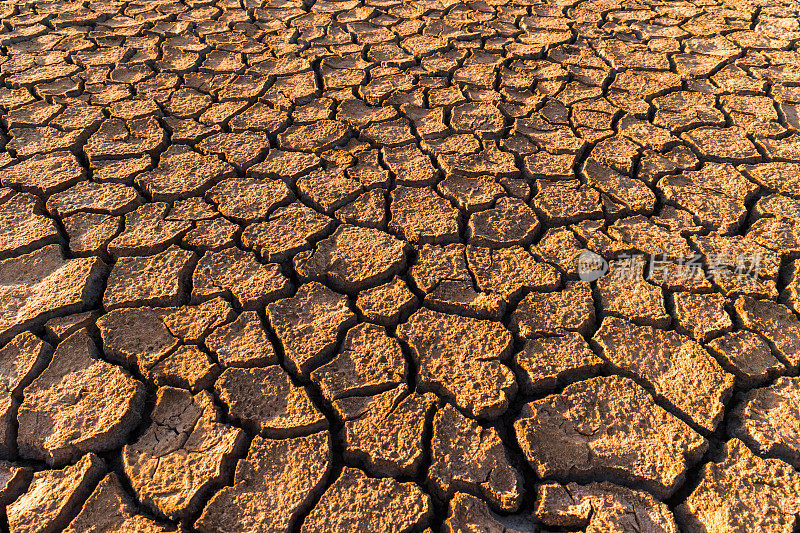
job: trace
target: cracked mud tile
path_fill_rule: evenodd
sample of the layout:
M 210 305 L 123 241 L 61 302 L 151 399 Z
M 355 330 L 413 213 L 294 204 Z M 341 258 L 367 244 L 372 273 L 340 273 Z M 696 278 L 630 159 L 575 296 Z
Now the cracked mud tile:
M 220 132 L 205 138 L 196 145 L 200 151 L 207 154 L 223 155 L 226 162 L 240 169 L 244 170 L 256 163 L 269 148 L 269 140 L 266 134 L 262 132 L 245 131 L 234 133 Z
M 676 330 L 682 333 L 690 335 L 698 342 L 705 342 L 731 330 L 733 323 L 730 316 L 724 307 L 726 300 L 721 294 L 694 294 L 686 292 L 677 292 L 672 295 L 675 317 L 677 321 Z
M 157 202 L 143 205 L 125 215 L 124 222 L 124 230 L 108 243 L 106 248 L 111 255 L 115 257 L 135 255 L 149 255 L 163 251 L 178 240 L 180 236 L 191 228 L 191 223 L 184 221 L 164 220 L 169 208 L 167 203 Z
M 134 531 L 138 533 L 164 533 L 175 531 L 172 527 L 159 523 L 137 511 L 133 500 L 123 487 L 117 474 L 112 472 L 102 479 L 83 505 L 81 510 L 65 529 L 65 533 L 100 533 L 106 531 Z
M 797 414 L 800 403 L 800 379 L 793 377 L 781 377 L 771 386 L 747 391 L 741 404 L 737 405 L 731 413 L 728 431 L 732 436 L 740 439 L 762 456 L 778 458 L 792 465 L 797 469 L 800 464 L 800 447 L 798 437 L 800 433 L 800 425 Z
M 654 116 L 654 125 L 678 133 L 685 130 L 702 126 L 723 126 L 725 122 L 723 113 L 715 107 L 715 98 L 711 95 L 696 92 L 684 91 L 677 91 L 653 99 L 653 104 L 657 110 Z
M 712 340 L 707 346 L 710 352 L 716 356 L 723 368 L 735 376 L 737 385 L 743 388 L 751 388 L 766 383 L 786 371 L 786 367 L 775 356 L 766 340 L 756 333 L 746 330 L 740 330 Z
M 346 223 L 365 227 L 385 230 L 387 225 L 386 190 L 378 188 L 370 190 L 360 195 L 351 202 L 336 210 L 334 216 L 339 220 Z
M 685 528 L 695 530 L 713 528 L 720 530 L 751 529 L 767 532 L 779 532 L 790 531 L 797 525 L 798 489 L 798 473 L 788 464 L 776 459 L 763 459 L 753 454 L 741 440 L 733 439 L 725 443 L 719 460 L 707 464 L 703 467 L 699 484 L 684 502 L 676 508 L 676 517 Z
M 786 306 L 767 300 L 754 299 L 747 296 L 741 296 L 735 301 L 736 321 L 748 329 L 753 330 L 764 336 L 770 344 L 774 354 L 780 358 L 788 367 L 794 369 L 800 364 L 800 322 L 797 318 Z
M 567 228 L 561 227 L 559 228 L 552 228 L 545 231 L 538 243 L 530 248 L 530 252 L 537 258 L 555 266 L 570 279 L 578 279 L 578 260 L 580 256 L 586 249 L 577 238 L 575 234 Z
M 298 201 L 288 206 L 276 209 L 267 221 L 250 224 L 245 228 L 241 238 L 244 247 L 257 251 L 262 258 L 267 261 L 282 261 L 289 258 L 297 253 L 311 247 L 311 242 L 327 234 L 334 224 L 334 220 L 313 210 Z
M 10 531 L 23 533 L 32 532 L 54 532 L 63 530 L 80 509 L 82 503 L 89 495 L 106 470 L 106 466 L 102 459 L 90 452 L 74 464 L 59 470 L 45 470 L 35 473 L 28 489 L 17 499 L 6 507 Z
M 243 309 L 251 310 L 259 308 L 265 304 L 287 295 L 292 290 L 292 284 L 281 272 L 280 266 L 273 263 L 263 264 L 258 262 L 254 254 L 234 248 L 206 253 L 199 260 L 192 276 L 192 300 L 204 300 L 221 296 L 234 298 Z
M 229 416 L 239 421 L 251 431 L 272 438 L 288 438 L 316 432 L 328 428 L 328 423 L 324 415 L 317 410 L 304 387 L 294 385 L 284 370 L 278 364 L 262 368 L 227 368 L 218 379 L 215 385 L 216 394 L 227 408 Z
M 111 361 L 136 368 L 143 373 L 173 350 L 179 343 L 179 339 L 170 332 L 164 321 L 169 311 L 164 309 L 145 307 L 123 308 L 113 310 L 100 317 L 97 322 L 103 344 L 104 353 Z
M 583 380 L 597 375 L 605 362 L 593 352 L 587 342 L 578 333 L 572 332 L 562 336 L 531 339 L 526 341 L 523 350 L 515 356 L 516 374 L 522 391 L 528 394 L 536 394 L 553 390 L 561 385 Z
M 568 180 L 575 177 L 573 169 L 576 158 L 574 154 L 551 154 L 546 151 L 540 151 L 524 158 L 524 163 L 526 174 L 529 178 L 537 179 L 537 178 L 553 180 Z
M 722 280 L 726 271 L 733 271 L 738 268 L 748 270 L 757 261 L 758 267 L 754 274 L 769 281 L 776 279 L 780 268 L 781 259 L 779 254 L 745 237 L 739 235 L 725 236 L 712 233 L 706 236 L 693 236 L 689 239 L 696 245 L 707 260 L 709 265 L 720 271 L 715 277 L 717 282 Z
M 691 212 L 703 227 L 725 234 L 737 233 L 747 214 L 746 204 L 759 188 L 748 180 L 729 163 L 708 163 L 699 171 L 687 171 L 678 176 L 667 176 L 659 180 L 657 186 L 663 193 L 666 201 L 679 206 Z
M 371 190 L 377 187 L 388 187 L 390 184 L 390 172 L 382 167 L 379 160 L 379 151 L 375 149 L 362 151 L 358 153 L 353 153 L 356 157 L 355 165 L 348 167 L 345 171 L 348 177 L 359 182 L 364 187 Z M 397 150 L 413 148 L 415 145 L 406 145 L 408 146 L 398 148 Z M 434 173 L 432 166 L 429 173 Z M 424 180 L 423 184 L 427 184 L 428 180 Z M 387 160 L 386 166 L 391 166 Z M 415 174 L 417 177 L 422 174 Z
M 47 209 L 53 216 L 64 217 L 82 211 L 118 215 L 132 211 L 141 205 L 143 201 L 135 188 L 119 183 L 108 182 L 98 183 L 87 181 L 82 181 L 66 190 L 51 195 L 47 201 Z
M 215 328 L 224 323 L 231 322 L 236 316 L 228 301 L 218 297 L 196 305 L 182 306 L 169 312 L 162 320 L 172 334 L 180 338 L 186 343 L 195 343 L 201 341 Z
M 344 459 L 350 463 L 363 465 L 367 471 L 379 476 L 416 476 L 425 456 L 424 445 L 425 429 L 437 400 L 432 393 L 421 394 L 410 392 L 404 383 L 394 389 L 371 396 L 361 396 L 345 397 L 332 402 L 337 414 L 344 422 L 338 437 L 344 447 Z
M 465 251 L 468 266 L 475 279 L 477 287 L 483 291 L 499 294 L 507 300 L 517 297 L 524 289 L 539 290 L 555 290 L 560 284 L 561 277 L 556 268 L 551 265 L 539 262 L 521 246 L 494 249 L 475 246 L 467 246 Z
M 5 340 L 26 329 L 40 324 L 52 317 L 81 311 L 96 304 L 99 298 L 101 278 L 105 274 L 107 267 L 103 261 L 95 257 L 64 260 L 58 245 L 48 245 L 28 254 L 0 261 L 0 299 L 2 312 L 0 317 L 0 341 Z
M 469 222 L 469 241 L 475 244 L 494 248 L 515 245 L 526 245 L 531 244 L 540 227 L 540 223 L 533 210 L 522 201 L 515 198 L 504 197 L 498 200 L 494 208 L 478 212 L 471 216 Z
M 445 174 L 459 174 L 467 176 L 492 175 L 500 177 L 514 177 L 521 174 L 515 163 L 513 154 L 503 151 L 491 145 L 475 154 L 443 154 L 436 157 Z
M 626 176 L 590 157 L 584 165 L 583 170 L 587 183 L 601 192 L 601 200 L 607 217 L 612 218 L 640 213 L 645 215 L 650 214 L 655 210 L 656 197 L 652 190 L 641 180 Z
M 86 257 L 94 255 L 107 258 L 107 245 L 122 231 L 122 217 L 107 215 L 96 213 L 79 212 L 61 220 L 68 238 L 70 252 L 77 257 Z
M 664 228 L 655 224 L 652 220 L 641 215 L 637 215 L 618 220 L 608 227 L 608 235 L 618 242 L 621 251 L 627 251 L 626 245 L 630 245 L 636 250 L 652 256 L 660 256 L 669 258 L 692 257 L 694 252 L 687 242 L 685 238 L 668 231 Z
M 465 251 L 467 247 L 459 242 L 445 245 L 435 245 L 427 244 L 417 247 L 417 259 L 411 270 L 411 277 L 418 289 L 426 293 L 430 293 L 443 281 L 457 281 L 472 284 L 470 273 L 467 266 Z
M 124 120 L 117 118 L 109 118 L 103 121 L 98 130 L 89 137 L 84 147 L 84 151 L 90 160 L 107 159 L 118 159 L 123 157 L 140 155 L 146 153 L 152 153 L 161 148 L 165 143 L 165 133 L 154 117 L 144 117 L 131 120 Z
M 385 326 L 391 326 L 405 320 L 416 307 L 419 299 L 410 290 L 407 283 L 396 275 L 392 280 L 387 283 L 360 292 L 356 301 L 356 306 L 364 316 L 366 320 Z
M 267 305 L 267 316 L 283 347 L 285 354 L 285 363 L 294 374 L 308 378 L 310 371 L 330 356 L 336 346 L 338 334 L 356 324 L 356 316 L 349 308 L 346 296 L 332 291 L 320 283 L 312 282 L 300 287 L 294 296 Z
M 138 174 L 135 179 L 136 184 L 149 196 L 155 201 L 172 201 L 182 199 L 203 192 L 215 182 L 222 179 L 233 177 L 235 171 L 234 167 L 220 160 L 215 156 L 203 156 L 184 145 L 172 145 L 160 155 L 159 164 L 155 169 Z
M 307 173 L 320 165 L 320 160 L 317 156 L 301 152 L 272 149 L 267 152 L 263 161 L 248 168 L 246 173 L 248 177 L 261 178 L 282 178 L 293 182 L 296 178 Z
M 587 531 L 620 531 L 637 530 L 664 533 L 678 533 L 679 530 L 669 507 L 646 492 L 632 490 L 606 482 L 594 483 L 583 485 L 572 483 L 562 485 L 555 483 L 542 484 L 537 489 L 537 501 L 534 515 L 547 526 L 556 527 L 581 528 Z
M 407 364 L 397 340 L 387 335 L 384 328 L 368 323 L 362 323 L 353 327 L 347 332 L 339 354 L 331 361 L 310 373 L 311 378 L 320 388 L 323 395 L 330 401 L 355 396 L 379 393 L 404 383 L 408 373 Z
M 367 533 L 390 532 L 395 533 L 424 529 L 432 515 L 432 505 L 429 497 L 414 482 L 402 483 L 390 478 L 370 478 L 358 469 L 345 467 L 340 476 L 328 489 L 314 508 L 305 519 L 301 529 L 303 533 L 323 532 L 342 533 L 355 529 Z
M 215 204 L 222 215 L 238 222 L 248 223 L 265 218 L 276 207 L 287 204 L 294 199 L 294 195 L 282 180 L 229 178 L 220 182 L 206 193 L 206 197 Z
M 264 439 L 258 436 L 253 439 L 246 457 L 238 461 L 232 486 L 221 489 L 209 501 L 195 525 L 198 530 L 204 533 L 237 533 L 243 531 L 261 531 L 288 532 L 296 524 L 298 519 L 323 491 L 331 468 L 330 438 L 327 432 L 319 432 L 308 436 L 281 440 Z
M 741 165 L 739 168 L 742 172 L 764 187 L 792 196 L 796 196 L 800 195 L 800 181 L 797 177 L 800 170 L 800 163 L 794 162 L 767 162 L 750 165 Z
M 386 165 L 395 175 L 397 184 L 405 186 L 421 186 L 432 185 L 438 176 L 438 172 L 431 162 L 430 157 L 422 152 L 414 143 L 396 147 L 383 147 L 381 151 Z
M 578 281 L 567 281 L 565 289 L 559 292 L 530 292 L 519 304 L 511 316 L 511 326 L 520 336 L 528 338 L 543 334 L 561 334 L 571 330 L 586 334 L 595 323 L 595 309 L 590 286 L 586 282 Z
M 79 330 L 59 344 L 46 368 L 24 390 L 17 417 L 19 423 L 17 441 L 20 457 L 43 461 L 51 465 L 63 465 L 85 452 L 101 452 L 120 447 L 140 420 L 145 399 L 145 386 L 122 369 L 99 358 L 99 351 L 85 330 Z
M 540 476 L 573 479 L 579 481 L 602 478 L 645 489 L 662 498 L 670 497 L 685 480 L 687 470 L 701 458 L 708 445 L 704 438 L 689 428 L 686 424 L 656 405 L 648 393 L 629 379 L 617 376 L 594 378 L 570 385 L 561 393 L 527 404 L 514 425 L 519 443 L 528 461 Z
M 492 512 L 486 502 L 471 495 L 461 492 L 457 492 L 450 501 L 448 506 L 449 512 L 446 520 L 443 525 L 442 531 L 446 533 L 456 533 L 470 531 L 496 531 L 504 533 L 532 533 L 537 531 L 537 527 L 530 518 L 521 513 L 517 515 L 498 515 Z
M 697 150 L 702 156 L 716 162 L 745 163 L 757 163 L 761 157 L 755 146 L 746 136 L 745 132 L 739 128 L 724 128 L 703 127 L 684 133 L 681 137 Z
M 455 402 L 457 406 L 476 418 L 491 419 L 502 416 L 518 388 L 512 371 L 501 362 L 511 352 L 512 336 L 500 323 L 445 314 L 423 308 L 413 314 L 407 322 L 398 327 L 397 333 L 399 338 L 410 346 L 419 369 L 417 385 L 419 391 L 431 391 Z
M 50 126 L 41 126 L 32 128 L 14 128 L 10 130 L 11 140 L 6 146 L 9 150 L 13 150 L 18 157 L 28 157 L 34 155 L 74 149 L 81 141 L 82 131 L 63 132 Z
M 422 244 L 429 243 L 445 243 L 457 240 L 461 225 L 461 221 L 458 211 L 450 205 L 449 201 L 441 197 L 430 187 L 422 188 L 399 186 L 392 191 L 391 212 L 389 228 L 399 233 L 409 242 Z
M 5 506 L 16 500 L 23 492 L 29 488 L 32 477 L 32 471 L 29 467 L 19 466 L 0 459 L 0 501 Z
M 795 220 L 791 220 L 792 213 L 788 208 L 783 214 L 784 218 L 783 220 L 776 218 L 761 218 L 754 222 L 748 231 L 746 237 L 767 248 L 771 249 L 788 257 L 793 258 L 800 256 L 800 226 Z
M 177 305 L 183 303 L 186 297 L 187 283 L 198 259 L 194 253 L 180 249 L 174 245 L 155 255 L 142 257 L 121 257 L 110 271 L 102 303 L 106 309 L 111 310 L 122 307 L 148 305 Z
M 123 447 L 122 454 L 123 468 L 139 500 L 146 506 L 158 514 L 174 520 L 184 520 L 201 508 L 206 497 L 225 480 L 244 444 L 243 430 L 220 423 L 220 411 L 214 404 L 211 394 L 205 391 L 193 396 L 189 391 L 162 386 L 158 391 L 149 427 L 136 441 Z
M 281 130 L 287 123 L 287 114 L 279 110 L 273 109 L 261 102 L 257 102 L 229 119 L 228 124 L 233 132 L 238 132 L 248 130 L 257 130 L 269 132 L 275 132 Z
M 223 217 L 218 217 L 211 220 L 201 220 L 196 223 L 194 228 L 185 233 L 181 238 L 181 242 L 185 247 L 202 251 L 218 251 L 224 249 L 229 249 L 235 246 L 235 237 L 239 232 L 239 226 L 229 221 Z
M 517 511 L 524 495 L 523 480 L 517 469 L 510 464 L 506 449 L 496 430 L 492 428 L 483 428 L 475 421 L 467 418 L 451 405 L 447 404 L 436 413 L 433 424 L 433 435 L 431 443 L 431 465 L 427 476 L 431 489 L 444 499 L 448 499 L 457 491 L 472 493 L 488 500 L 492 507 L 507 512 Z
M 417 260 L 411 271 L 412 278 L 419 289 L 427 293 L 423 302 L 429 307 L 442 312 L 467 315 L 472 317 L 499 320 L 506 307 L 506 295 L 476 290 L 472 276 L 467 266 L 465 253 L 467 249 L 463 244 L 454 243 L 443 246 L 437 245 L 425 245 L 417 249 Z M 474 252 L 473 262 L 478 263 L 481 255 L 477 246 Z M 489 283 L 485 278 L 491 273 L 483 271 L 481 281 Z M 498 257 L 506 255 L 503 250 L 497 252 Z M 531 275 L 535 275 L 539 273 L 537 268 Z
M 16 453 L 16 432 L 15 423 L 17 419 L 17 411 L 23 398 L 23 390 L 47 367 L 53 352 L 52 347 L 29 332 L 24 332 L 11 339 L 0 351 L 0 384 L 0 421 L 4 429 L 0 437 L 0 453 L 4 457 L 14 457 Z
M 45 216 L 42 202 L 34 195 L 27 193 L 16 193 L 0 205 L 0 258 L 28 253 L 43 246 L 51 244 L 58 244 L 61 240 L 53 220 Z
M 85 178 L 85 171 L 72 153 L 64 151 L 58 151 L 47 154 L 38 154 L 8 167 L 4 168 L 0 176 L 0 181 L 6 187 L 11 186 L 27 192 L 49 195 L 69 188 Z
M 663 292 L 661 288 L 650 283 L 644 277 L 644 261 L 628 260 L 629 261 L 612 261 L 609 265 L 609 271 L 597 280 L 597 292 L 600 297 L 600 305 L 604 314 L 620 317 L 640 325 L 647 325 L 663 329 L 667 328 L 671 322 L 671 318 L 665 308 Z
M 195 346 L 187 345 L 179 347 L 143 372 L 144 377 L 158 386 L 173 386 L 188 389 L 194 392 L 210 388 L 222 369 L 205 353 Z
M 723 370 L 714 358 L 699 344 L 674 332 L 667 332 L 647 326 L 637 326 L 625 320 L 608 317 L 591 340 L 599 348 L 610 369 L 627 374 L 643 383 L 646 388 L 654 391 L 656 396 L 664 400 L 706 431 L 713 432 L 722 418 L 726 403 L 730 397 L 735 378 Z
M 800 308 L 800 261 L 796 260 L 791 260 L 788 265 L 786 275 L 787 283 L 780 296 L 780 302 L 794 310 L 796 313 Z
M 354 292 L 374 286 L 404 270 L 406 263 L 406 253 L 410 246 L 389 234 L 376 229 L 364 228 L 342 223 L 331 236 L 319 242 L 314 250 L 299 253 L 294 260 L 295 269 L 303 278 L 329 282 L 335 289 L 345 292 Z
M 781 194 L 771 194 L 762 197 L 756 201 L 754 213 L 761 217 L 767 217 L 784 218 L 793 222 L 800 220 L 800 213 L 797 200 Z
M 311 124 L 290 126 L 283 132 L 278 135 L 278 141 L 281 148 L 285 150 L 291 150 L 318 154 L 333 147 L 346 143 L 350 136 L 350 131 L 347 125 L 333 120 L 319 120 Z
M 224 367 L 249 367 L 269 365 L 277 363 L 277 356 L 271 341 L 264 330 L 260 319 L 255 311 L 245 311 L 230 323 L 222 325 L 213 330 L 205 339 L 205 344 L 215 355 L 220 364 Z
M 538 192 L 534 197 L 532 203 L 538 214 L 547 222 L 551 224 L 578 222 L 583 219 L 600 219 L 603 215 L 602 206 L 600 200 L 600 195 L 598 191 L 585 185 L 581 185 L 579 180 L 550 181 L 544 180 L 536 180 Z
M 498 199 L 505 194 L 501 185 L 490 176 L 473 177 L 449 176 L 436 186 L 443 196 L 455 202 L 461 208 L 470 213 L 487 209 Z
M 200 221 L 214 219 L 217 215 L 217 211 L 207 202 L 203 198 L 197 197 L 192 197 L 182 200 L 176 200 L 165 217 L 165 220 L 176 221 Z

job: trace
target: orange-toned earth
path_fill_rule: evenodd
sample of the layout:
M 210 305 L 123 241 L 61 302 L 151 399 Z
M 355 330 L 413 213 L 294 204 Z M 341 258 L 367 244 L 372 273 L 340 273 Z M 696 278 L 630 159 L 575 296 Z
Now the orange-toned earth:
M 0 3 L 0 531 L 99 533 L 503 533 L 583 531 L 593 533 L 795 533 L 800 529 L 800 5 L 796 0 L 38 0 Z

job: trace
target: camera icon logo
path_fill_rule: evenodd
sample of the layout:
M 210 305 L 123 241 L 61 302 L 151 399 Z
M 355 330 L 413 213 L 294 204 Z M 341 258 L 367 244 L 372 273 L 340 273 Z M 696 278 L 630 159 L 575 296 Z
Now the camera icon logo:
M 604 275 L 609 272 L 609 264 L 603 257 L 589 250 L 585 250 L 578 258 L 577 268 L 579 279 L 586 282 L 591 282 L 595 281 Z

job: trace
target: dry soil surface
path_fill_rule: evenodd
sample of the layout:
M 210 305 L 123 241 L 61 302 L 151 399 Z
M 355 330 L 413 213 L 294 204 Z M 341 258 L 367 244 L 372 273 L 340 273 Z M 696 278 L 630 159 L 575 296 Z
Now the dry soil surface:
M 793 0 L 90 0 L 0 2 L 0 532 L 509 533 L 560 531 L 664 533 L 800 532 L 800 4 Z

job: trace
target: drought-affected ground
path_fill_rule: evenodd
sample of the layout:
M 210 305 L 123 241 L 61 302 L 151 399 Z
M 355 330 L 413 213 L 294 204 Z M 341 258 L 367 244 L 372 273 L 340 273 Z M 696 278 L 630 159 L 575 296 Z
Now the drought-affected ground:
M 0 526 L 14 532 L 490 532 L 792 532 L 800 529 L 800 195 L 800 4 L 788 1 L 450 0 L 134 0 L 0 3 L 0 507 Z

